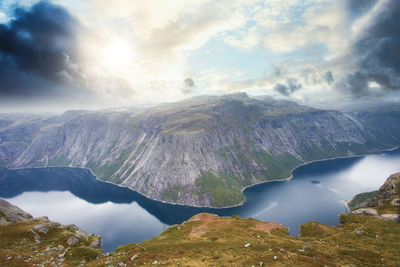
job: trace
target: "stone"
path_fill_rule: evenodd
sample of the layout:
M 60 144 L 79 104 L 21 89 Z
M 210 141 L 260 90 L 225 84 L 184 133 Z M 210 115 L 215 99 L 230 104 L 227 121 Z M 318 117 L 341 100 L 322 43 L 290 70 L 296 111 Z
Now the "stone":
M 32 215 L 29 214 L 22 210 L 16 206 L 2 199 L 0 199 L 0 223 L 14 222 L 27 220 L 32 218 Z
M 381 218 L 385 220 L 399 220 L 400 222 L 400 214 L 384 214 L 380 215 L 380 219 Z
M 400 206 L 400 198 L 396 198 L 391 201 L 391 205 L 396 206 Z
M 39 224 L 37 225 L 33 228 L 35 231 L 40 233 L 47 234 L 47 233 L 49 230 L 49 228 L 45 225 L 43 224 Z
M 252 244 L 248 243 L 243 246 L 246 248 L 250 246 Z
M 138 255 L 136 254 L 132 256 L 130 260 L 133 261 L 137 258 L 138 258 Z
M 101 237 L 97 238 L 91 242 L 90 247 L 91 248 L 97 249 L 101 249 L 101 238 L 99 238 Z
M 73 246 L 76 245 L 79 241 L 77 237 L 75 236 L 70 237 L 67 241 L 67 243 L 69 246 Z
M 88 240 L 88 238 L 89 234 L 87 232 L 83 231 L 80 229 L 79 229 L 75 232 L 75 236 L 79 238 L 83 238 L 87 240 Z

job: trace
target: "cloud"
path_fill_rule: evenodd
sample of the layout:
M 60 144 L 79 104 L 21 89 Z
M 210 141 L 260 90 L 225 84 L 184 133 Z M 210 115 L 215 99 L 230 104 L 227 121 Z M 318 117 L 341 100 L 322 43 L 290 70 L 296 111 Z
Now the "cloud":
M 184 88 L 183 86 L 182 92 L 185 94 L 191 93 L 192 92 L 194 87 L 195 87 L 195 83 L 194 79 L 190 77 L 186 77 L 183 82 L 184 84 Z
M 283 95 L 285 96 L 289 96 L 298 90 L 302 88 L 302 84 L 298 82 L 298 80 L 294 78 L 287 78 L 287 79 L 285 84 L 277 83 L 275 85 L 273 89 L 274 89 L 274 91 L 278 92 Z
M 356 16 L 367 12 L 380 0 L 349 0 L 348 3 L 350 10 L 355 13 Z
M 184 79 L 184 83 L 185 87 L 194 87 L 195 85 L 195 83 L 193 79 L 189 77 L 188 77 Z
M 58 84 L 63 85 L 79 80 L 81 78 L 76 63 L 77 55 L 75 34 L 78 27 L 78 23 L 64 8 L 50 4 L 46 2 L 40 2 L 28 9 L 18 7 L 14 12 L 14 18 L 7 24 L 0 24 L 0 94 L 5 95 L 18 95 L 23 94 L 32 95 L 51 94 L 54 89 Z
M 348 28 L 347 20 L 347 0 L 339 0 L 335 1 L 323 0 L 311 0 L 307 1 L 295 0 L 273 0 L 269 1 L 260 1 L 248 12 L 246 17 L 249 27 L 245 28 L 241 31 L 232 32 L 223 39 L 228 44 L 242 48 L 250 49 L 259 46 L 263 47 L 266 51 L 270 51 L 274 53 L 287 53 L 295 51 L 301 51 L 305 52 L 309 49 L 319 45 L 323 46 L 327 49 L 329 53 L 336 53 L 340 50 L 345 48 Z
M 399 25 L 400 11 L 400 2 L 397 0 L 381 0 L 365 18 L 361 18 L 356 28 L 359 36 L 354 45 L 353 50 L 358 62 L 358 66 L 355 72 L 351 73 L 342 81 L 337 85 L 343 89 L 348 90 L 357 96 L 385 94 L 384 93 L 391 91 L 400 91 L 400 29 Z
M 333 76 L 332 71 L 328 71 L 324 74 L 324 78 L 327 83 L 330 84 L 334 82 L 334 80 Z
M 65 99 L 72 99 L 78 95 L 86 106 L 88 99 L 99 99 L 112 105 L 129 105 L 138 100 L 145 102 L 176 101 L 192 94 L 227 93 L 241 91 L 261 93 L 286 98 L 328 97 L 339 94 L 366 95 L 381 95 L 399 89 L 399 38 L 395 20 L 399 17 L 398 10 L 399 1 L 393 0 L 228 0 L 169 1 L 161 0 L 115 0 L 112 5 L 106 0 L 49 0 L 43 3 L 36 0 L 0 0 L 0 95 L 5 96 L 34 96 L 53 95 Z M 213 57 L 200 57 L 206 51 L 211 52 Z M 238 60 L 241 64 L 229 64 Z

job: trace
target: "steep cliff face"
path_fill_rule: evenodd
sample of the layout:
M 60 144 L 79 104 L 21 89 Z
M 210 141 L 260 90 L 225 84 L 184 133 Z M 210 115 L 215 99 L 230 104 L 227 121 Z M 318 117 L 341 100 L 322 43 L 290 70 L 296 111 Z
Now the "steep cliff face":
M 7 162 L 10 167 L 53 166 L 73 166 L 90 168 L 100 179 L 123 185 L 141 193 L 150 198 L 187 205 L 220 207 L 237 204 L 243 201 L 242 189 L 246 186 L 273 179 L 280 179 L 289 177 L 293 168 L 301 164 L 314 160 L 365 153 L 375 152 L 399 143 L 400 133 L 393 133 L 389 141 L 371 142 L 376 139 L 372 130 L 366 128 L 355 115 L 350 115 L 337 111 L 329 111 L 310 108 L 289 101 L 259 100 L 253 99 L 244 94 L 238 94 L 222 97 L 198 97 L 171 104 L 165 104 L 144 110 L 124 111 L 74 112 L 42 121 L 43 125 L 26 148 L 14 159 Z

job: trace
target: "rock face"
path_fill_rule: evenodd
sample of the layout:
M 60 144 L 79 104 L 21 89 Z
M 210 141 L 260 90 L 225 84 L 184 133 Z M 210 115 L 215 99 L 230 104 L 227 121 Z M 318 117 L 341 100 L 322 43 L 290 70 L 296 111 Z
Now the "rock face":
M 400 173 L 396 173 L 392 175 L 391 175 L 380 188 L 376 197 L 378 199 L 391 199 L 400 196 Z M 371 207 L 374 204 L 370 202 Z
M 32 215 L 29 214 L 17 207 L 2 199 L 0 199 L 0 223 L 13 222 L 27 220 L 32 218 Z
M 292 169 L 301 164 L 315 160 L 375 152 L 398 145 L 400 141 L 400 117 L 394 112 L 383 114 L 381 109 L 373 113 L 360 111 L 349 113 L 316 109 L 299 105 L 291 101 L 257 100 L 242 94 L 236 94 L 219 97 L 197 97 L 177 103 L 161 105 L 143 110 L 85 112 L 85 111 L 68 112 L 60 116 L 29 121 L 19 119 L 0 128 L 0 160 L 4 165 L 12 168 L 50 166 L 69 166 L 90 168 L 99 179 L 129 187 L 152 199 L 188 205 L 223 207 L 237 204 L 244 200 L 241 190 L 246 186 L 270 180 L 290 177 Z M 13 132 L 18 132 L 33 124 L 31 134 L 24 134 L 24 144 L 14 151 L 9 142 Z
M 376 194 L 369 199 L 365 199 L 361 204 L 354 207 L 350 212 L 352 214 L 360 214 L 373 216 L 378 217 L 382 219 L 395 220 L 400 220 L 400 208 L 398 202 L 400 198 L 400 173 L 396 173 L 391 175 L 379 189 Z M 359 194 L 353 198 L 354 200 L 358 196 L 363 194 Z
M 100 236 L 90 235 L 75 226 L 66 226 L 51 221 L 46 217 L 35 218 L 18 208 L 5 201 L 0 199 L 0 216 L 0 220 L 5 213 L 9 220 L 5 223 L 0 223 L 0 266 L 78 266 L 83 262 L 94 260 L 98 256 L 103 252 L 100 243 Z

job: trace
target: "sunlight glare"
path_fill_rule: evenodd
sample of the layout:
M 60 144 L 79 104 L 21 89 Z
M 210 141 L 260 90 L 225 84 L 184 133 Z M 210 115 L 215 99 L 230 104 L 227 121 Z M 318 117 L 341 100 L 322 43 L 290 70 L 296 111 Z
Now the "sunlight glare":
M 129 67 L 132 63 L 133 59 L 133 47 L 127 41 L 123 40 L 114 40 L 104 46 L 102 62 L 108 67 L 112 69 L 119 68 L 125 68 Z

